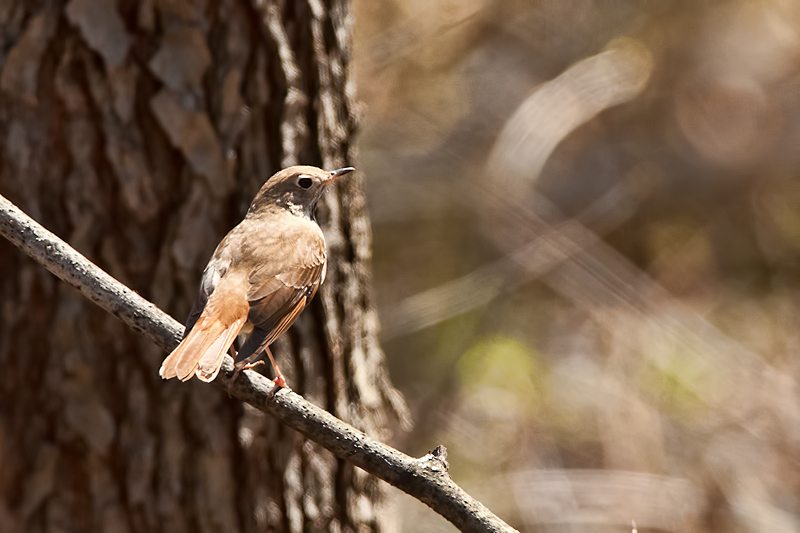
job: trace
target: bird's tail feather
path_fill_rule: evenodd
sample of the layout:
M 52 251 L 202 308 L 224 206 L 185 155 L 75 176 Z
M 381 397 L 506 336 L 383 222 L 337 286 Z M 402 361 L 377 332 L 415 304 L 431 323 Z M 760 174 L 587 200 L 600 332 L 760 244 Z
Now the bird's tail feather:
M 195 374 L 203 381 L 212 381 L 218 374 L 225 354 L 242 328 L 246 320 L 246 315 L 229 324 L 208 316 L 201 316 L 190 332 L 179 345 L 164 361 L 159 372 L 162 378 L 167 379 L 177 377 L 183 381 L 190 379 Z

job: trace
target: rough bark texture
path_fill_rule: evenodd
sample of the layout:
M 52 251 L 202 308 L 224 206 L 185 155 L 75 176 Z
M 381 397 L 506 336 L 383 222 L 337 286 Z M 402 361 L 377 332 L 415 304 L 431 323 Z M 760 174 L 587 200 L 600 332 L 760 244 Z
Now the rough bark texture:
M 355 124 L 349 98 L 347 45 L 350 21 L 345 1 L 268 3 L 233 0 L 178 2 L 81 0 L 61 1 L 2 0 L 0 8 L 0 188 L 7 197 L 113 275 L 182 320 L 194 299 L 200 274 L 217 241 L 239 220 L 263 180 L 283 166 L 301 162 L 332 168 L 352 162 Z M 212 387 L 198 383 L 161 382 L 156 371 L 164 354 L 5 243 L 0 247 L 0 531 L 276 531 L 380 529 L 378 482 Z M 403 407 L 386 378 L 369 300 L 370 234 L 358 179 L 349 179 L 326 197 L 319 214 L 329 244 L 329 277 L 313 304 L 274 348 L 294 390 L 373 436 L 384 437 L 390 415 Z

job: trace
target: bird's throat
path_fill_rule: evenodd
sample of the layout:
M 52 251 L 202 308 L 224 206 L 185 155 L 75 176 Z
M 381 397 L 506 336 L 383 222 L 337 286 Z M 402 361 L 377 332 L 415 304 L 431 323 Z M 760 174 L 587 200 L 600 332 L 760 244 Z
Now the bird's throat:
M 296 204 L 288 200 L 285 205 L 286 209 L 290 211 L 294 215 L 305 219 L 312 220 L 313 206 L 305 206 Z

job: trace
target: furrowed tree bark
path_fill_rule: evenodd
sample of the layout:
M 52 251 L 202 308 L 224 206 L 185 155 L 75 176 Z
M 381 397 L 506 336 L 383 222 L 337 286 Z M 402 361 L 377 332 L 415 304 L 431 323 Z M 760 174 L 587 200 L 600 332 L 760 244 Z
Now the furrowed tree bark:
M 0 191 L 111 274 L 175 316 L 185 317 L 196 294 L 200 273 L 219 239 L 240 219 L 261 183 L 278 168 L 300 162 L 332 169 L 354 161 L 354 122 L 348 85 L 349 18 L 346 2 L 271 2 L 234 0 L 207 2 L 105 2 L 101 0 L 40 1 L 5 0 L 0 13 Z M 0 250 L 0 531 L 278 531 L 379 530 L 381 490 L 376 480 L 221 391 L 195 383 L 161 382 L 156 370 L 165 353 L 2 242 Z M 274 348 L 294 390 L 370 435 L 384 439 L 391 419 L 404 414 L 402 402 L 389 383 L 377 341 L 369 290 L 370 231 L 358 180 L 352 178 L 327 195 L 319 214 L 329 245 L 329 277 L 312 305 Z

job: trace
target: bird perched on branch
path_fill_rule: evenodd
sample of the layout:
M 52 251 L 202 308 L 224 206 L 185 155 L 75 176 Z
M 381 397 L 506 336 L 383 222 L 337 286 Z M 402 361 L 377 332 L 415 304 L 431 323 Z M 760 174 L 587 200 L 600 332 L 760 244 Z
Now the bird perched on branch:
M 176 377 L 185 381 L 195 375 L 202 381 L 210 382 L 218 375 L 225 353 L 230 350 L 235 360 L 235 370 L 231 385 L 242 370 L 263 362 L 255 362 L 265 351 L 275 371 L 277 387 L 287 387 L 286 382 L 268 346 L 288 329 L 313 297 L 326 275 L 326 247 L 322 232 L 314 218 L 316 205 L 329 184 L 355 169 L 348 167 L 330 172 L 311 166 L 292 166 L 273 175 L 260 189 L 242 222 L 232 229 L 217 247 L 203 274 L 198 297 L 188 319 L 182 343 L 161 363 L 160 376 L 165 379 Z M 249 333 L 249 337 L 235 355 L 232 346 L 239 333 Z

